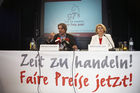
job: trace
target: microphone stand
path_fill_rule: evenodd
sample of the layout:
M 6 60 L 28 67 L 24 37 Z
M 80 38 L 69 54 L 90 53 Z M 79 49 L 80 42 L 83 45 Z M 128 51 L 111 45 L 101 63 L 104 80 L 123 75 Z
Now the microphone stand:
M 115 51 L 115 47 L 114 49 L 113 45 L 106 35 L 104 33 L 104 35 L 107 39 L 111 45 L 112 47 L 112 48 L 108 50 L 110 51 Z

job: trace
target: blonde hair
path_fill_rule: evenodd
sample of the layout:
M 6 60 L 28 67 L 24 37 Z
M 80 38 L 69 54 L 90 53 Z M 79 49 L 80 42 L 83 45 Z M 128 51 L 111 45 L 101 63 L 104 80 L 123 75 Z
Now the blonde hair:
M 96 27 L 96 32 L 97 34 L 97 30 L 98 26 L 101 26 L 102 27 L 104 32 L 106 32 L 107 29 L 106 29 L 105 25 L 101 24 L 97 24 Z

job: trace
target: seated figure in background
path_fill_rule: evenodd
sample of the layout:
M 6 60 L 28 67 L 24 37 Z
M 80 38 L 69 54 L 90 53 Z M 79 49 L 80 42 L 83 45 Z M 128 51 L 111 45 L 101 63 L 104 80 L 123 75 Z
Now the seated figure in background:
M 76 42 L 73 36 L 67 33 L 66 34 L 67 29 L 67 25 L 63 23 L 59 23 L 61 24 L 58 24 L 58 27 L 59 33 L 54 36 L 53 43 L 55 44 L 59 44 L 59 50 L 65 51 L 69 51 L 76 50 L 78 49 L 76 43 Z
M 114 43 L 110 34 L 106 34 L 106 28 L 103 24 L 99 24 L 97 25 L 96 26 L 96 35 L 92 36 L 92 38 L 90 44 L 90 45 L 99 44 L 106 44 L 107 45 L 109 49 L 113 49 L 115 47 L 114 44 Z

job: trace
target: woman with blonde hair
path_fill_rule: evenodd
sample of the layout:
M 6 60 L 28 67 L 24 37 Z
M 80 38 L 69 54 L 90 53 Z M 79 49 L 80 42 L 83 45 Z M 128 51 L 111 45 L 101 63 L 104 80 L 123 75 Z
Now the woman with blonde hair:
M 96 27 L 95 31 L 96 29 L 96 35 L 92 36 L 92 38 L 90 44 L 91 45 L 98 44 L 102 45 L 100 44 L 106 44 L 108 47 L 108 49 L 111 49 L 115 47 L 114 44 L 114 43 L 110 34 L 106 34 L 106 27 L 102 24 L 97 24 Z

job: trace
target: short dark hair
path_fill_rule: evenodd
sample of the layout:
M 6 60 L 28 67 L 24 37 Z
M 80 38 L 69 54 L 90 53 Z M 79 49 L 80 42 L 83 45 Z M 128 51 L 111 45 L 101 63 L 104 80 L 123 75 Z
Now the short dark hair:
M 64 30 L 67 31 L 67 25 L 63 23 L 59 23 L 61 24 L 58 24 L 58 27 L 61 25 Z

